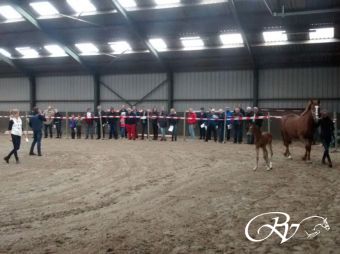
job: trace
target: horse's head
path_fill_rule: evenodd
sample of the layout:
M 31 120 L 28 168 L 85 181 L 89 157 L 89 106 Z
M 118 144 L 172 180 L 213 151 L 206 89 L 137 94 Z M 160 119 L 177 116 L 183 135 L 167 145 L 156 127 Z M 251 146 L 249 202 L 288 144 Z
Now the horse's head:
M 322 227 L 326 230 L 329 231 L 330 229 L 330 227 L 327 221 L 327 218 L 324 218 L 322 223 L 321 226 Z
M 306 108 L 302 115 L 304 115 L 308 112 L 310 111 L 312 114 L 314 120 L 316 123 L 319 119 L 320 113 L 320 101 L 318 100 L 311 99 L 308 103 Z

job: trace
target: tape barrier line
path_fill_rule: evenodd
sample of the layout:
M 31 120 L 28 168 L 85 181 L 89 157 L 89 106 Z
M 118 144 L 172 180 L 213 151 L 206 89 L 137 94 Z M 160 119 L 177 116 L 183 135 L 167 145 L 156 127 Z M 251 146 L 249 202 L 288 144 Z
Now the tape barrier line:
M 207 121 L 211 120 L 220 121 L 235 121 L 240 120 L 247 121 L 251 120 L 264 119 L 277 118 L 279 119 L 283 117 L 281 116 L 271 116 L 267 115 L 267 116 L 255 116 L 248 117 L 250 116 L 238 117 L 230 117 L 221 119 L 217 118 L 218 119 L 204 118 L 196 118 L 196 120 L 201 121 Z M 159 116 L 129 116 L 102 116 L 101 118 L 114 119 L 114 118 L 118 119 L 123 118 L 127 119 L 128 118 L 139 119 L 143 120 L 152 119 L 165 119 L 184 120 L 191 120 L 195 118 L 185 117 L 177 117 L 163 116 L 165 117 Z M 73 118 L 71 117 L 48 117 L 47 120 L 54 119 L 66 120 L 70 120 Z M 81 117 L 80 119 L 82 120 L 86 120 L 101 119 L 97 116 L 89 118 L 87 117 Z M 20 116 L 23 118 L 31 118 L 34 116 Z M 0 118 L 10 118 L 10 116 L 0 116 Z M 75 116 L 75 120 L 79 119 L 79 118 Z

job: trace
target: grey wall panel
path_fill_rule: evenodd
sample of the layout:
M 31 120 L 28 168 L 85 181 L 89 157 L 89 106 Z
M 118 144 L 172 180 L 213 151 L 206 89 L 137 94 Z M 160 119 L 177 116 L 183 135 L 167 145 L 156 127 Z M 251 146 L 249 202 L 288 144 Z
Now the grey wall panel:
M 50 105 L 57 109 L 61 112 L 86 112 L 87 108 L 91 108 L 92 111 L 93 109 L 93 103 L 91 102 L 57 102 L 59 103 L 53 102 L 38 102 L 37 105 L 40 109 L 44 110 L 45 109 Z
M 55 76 L 53 77 L 41 77 L 37 78 L 37 100 L 73 100 L 92 100 L 94 96 L 93 76 Z
M 151 109 L 154 107 L 156 107 L 159 109 L 161 109 L 163 106 L 167 111 L 167 101 L 161 102 L 163 101 L 151 102 L 146 101 L 146 102 L 141 103 L 137 105 L 137 108 L 140 109 L 140 108 Z M 123 103 L 124 102 L 114 102 L 112 103 L 108 102 L 105 102 L 101 103 L 103 110 L 106 110 L 110 108 L 110 107 L 114 107 L 115 109 L 119 109 Z M 132 101 L 133 105 L 135 102 L 136 101 Z
M 0 80 L 0 101 L 23 100 L 29 100 L 29 79 L 27 78 L 3 78 L 1 79 Z
M 274 100 L 264 101 L 260 102 L 259 106 L 264 109 L 278 108 L 305 108 L 307 103 L 308 103 L 308 99 L 302 100 L 297 100 L 291 99 L 293 100 Z M 321 100 L 321 108 L 322 110 L 326 110 L 332 112 L 337 111 L 335 112 L 340 112 L 340 101 L 338 100 Z
M 175 109 L 179 112 L 185 112 L 183 111 L 190 109 L 188 108 L 192 108 L 197 111 L 202 107 L 206 109 L 213 108 L 216 110 L 221 109 L 225 109 L 223 108 L 228 107 L 233 108 L 240 105 L 242 108 L 246 108 L 248 106 L 252 106 L 252 101 L 248 100 L 225 100 L 227 101 L 223 101 L 213 102 L 215 101 L 207 102 L 185 102 L 181 101 L 179 102 L 175 102 L 174 105 Z
M 100 78 L 104 83 L 115 91 L 124 98 L 130 100 L 139 100 L 150 91 L 167 78 L 165 73 L 159 73 L 155 74 L 143 74 L 121 75 L 114 75 L 104 76 Z M 162 86 L 149 96 L 147 99 L 167 99 L 167 84 L 163 84 Z M 119 98 L 103 86 L 101 88 L 101 100 L 115 100 L 119 99 Z
M 234 71 L 212 72 L 206 72 L 176 73 L 174 77 L 174 95 L 175 99 L 231 99 L 235 100 L 240 99 L 252 98 L 253 94 L 253 72 L 248 70 L 243 71 Z
M 321 99 L 322 105 L 326 107 L 330 110 L 339 110 L 339 104 L 335 101 L 329 100 L 329 98 L 340 98 L 340 67 L 330 67 L 328 68 L 310 68 L 288 69 L 275 69 L 261 70 L 259 76 L 259 89 L 260 107 L 276 108 L 289 108 L 304 107 L 309 98 L 314 98 Z M 291 99 L 293 100 L 274 100 L 277 98 Z M 270 100 L 261 100 L 262 99 L 272 99 Z M 322 100 L 323 98 L 327 98 L 327 100 Z
M 19 102 L 7 102 L 5 103 L 0 101 L 0 111 L 6 112 L 10 112 L 10 110 L 15 108 L 20 110 L 22 115 L 25 115 L 25 112 L 29 111 L 30 106 L 29 103 Z

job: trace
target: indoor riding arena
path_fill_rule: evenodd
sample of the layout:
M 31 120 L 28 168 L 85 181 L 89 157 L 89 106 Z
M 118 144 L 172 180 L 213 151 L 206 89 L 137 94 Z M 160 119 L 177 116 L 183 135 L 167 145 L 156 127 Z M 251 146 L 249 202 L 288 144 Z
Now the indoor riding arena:
M 0 253 L 75 254 L 244 254 L 323 254 L 340 253 L 340 38 L 340 2 L 335 0 L 61 0 L 0 0 Z

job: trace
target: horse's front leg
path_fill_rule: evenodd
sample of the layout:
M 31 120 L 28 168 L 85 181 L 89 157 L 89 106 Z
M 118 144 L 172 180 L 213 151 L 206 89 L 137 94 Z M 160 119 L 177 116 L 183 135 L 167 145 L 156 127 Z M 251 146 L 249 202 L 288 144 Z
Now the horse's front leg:
M 306 147 L 307 153 L 307 160 L 309 160 L 310 162 L 311 158 L 310 158 L 312 143 L 313 141 L 312 140 L 308 140 Z
M 259 156 L 259 147 L 256 147 L 256 165 L 253 169 L 254 171 L 257 170 L 258 166 Z

